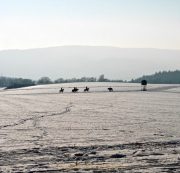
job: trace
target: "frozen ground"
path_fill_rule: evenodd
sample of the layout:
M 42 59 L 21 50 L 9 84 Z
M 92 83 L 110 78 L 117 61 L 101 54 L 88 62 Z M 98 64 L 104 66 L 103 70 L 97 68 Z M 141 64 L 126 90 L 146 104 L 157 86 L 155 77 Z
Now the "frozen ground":
M 46 85 L 9 90 L 0 89 L 0 171 L 3 172 L 180 172 L 180 85 L 148 85 L 148 92 L 140 91 L 140 84 L 102 83 L 75 83 L 73 84 L 66 84 Z M 80 89 L 78 93 L 71 93 L 72 87 L 77 87 Z M 89 93 L 84 93 L 83 90 L 86 85 L 91 88 Z M 110 86 L 114 88 L 114 92 L 108 92 L 106 88 Z M 60 87 L 64 87 L 65 92 L 60 94 L 59 91 Z

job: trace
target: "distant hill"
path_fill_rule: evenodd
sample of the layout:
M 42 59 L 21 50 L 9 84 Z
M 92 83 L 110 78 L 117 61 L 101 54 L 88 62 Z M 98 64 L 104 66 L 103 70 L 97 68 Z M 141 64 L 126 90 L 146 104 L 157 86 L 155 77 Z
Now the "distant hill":
M 152 75 L 149 75 L 143 76 L 134 80 L 132 78 L 131 82 L 134 83 L 139 83 L 143 80 L 145 80 L 143 79 L 147 80 L 148 83 L 155 84 L 180 84 L 180 71 L 178 70 L 174 71 L 165 71 L 156 73 Z
M 27 78 L 37 80 L 44 76 L 46 76 L 53 80 L 60 78 L 69 79 L 74 77 L 79 78 L 86 76 L 87 77 L 99 77 L 99 75 L 104 74 L 109 79 L 114 79 L 131 80 L 132 78 L 136 78 L 144 74 L 148 75 L 152 74 L 156 71 L 170 70 L 173 71 L 179 68 L 180 60 L 180 50 L 165 50 L 161 49 L 141 48 L 123 48 L 103 46 L 60 46 L 58 47 L 42 48 L 23 50 L 6 50 L 0 51 L 0 74 L 2 73 L 3 76 L 15 77 L 20 78 Z

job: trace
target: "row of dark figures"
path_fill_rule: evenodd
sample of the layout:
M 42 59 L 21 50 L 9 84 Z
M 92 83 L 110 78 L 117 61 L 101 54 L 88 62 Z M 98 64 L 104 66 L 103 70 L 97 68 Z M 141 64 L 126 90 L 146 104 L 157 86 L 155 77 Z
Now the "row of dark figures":
M 72 90 L 72 92 L 78 92 L 79 89 L 76 87 L 75 86 Z M 90 89 L 87 87 L 84 89 L 84 92 L 89 92 Z M 111 92 L 113 91 L 113 89 L 114 88 L 110 87 L 106 89 L 110 90 L 108 91 Z M 63 93 L 64 89 L 62 87 L 59 91 L 59 93 Z

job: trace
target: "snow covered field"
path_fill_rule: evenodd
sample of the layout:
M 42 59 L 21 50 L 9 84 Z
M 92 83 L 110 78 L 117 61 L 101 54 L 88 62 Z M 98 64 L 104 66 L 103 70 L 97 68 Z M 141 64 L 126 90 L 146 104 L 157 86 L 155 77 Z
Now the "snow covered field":
M 141 87 L 140 84 L 118 83 L 72 83 L 70 84 L 62 84 L 42 85 L 31 87 L 8 90 L 0 89 L 0 171 L 5 172 L 104 172 L 180 172 L 180 85 L 148 85 L 148 92 L 140 91 Z M 79 88 L 79 93 L 72 93 L 71 91 L 74 86 Z M 86 86 L 90 87 L 90 93 L 84 93 L 83 91 Z M 61 86 L 65 89 L 64 93 L 58 93 Z M 113 87 L 114 92 L 108 92 L 108 86 Z

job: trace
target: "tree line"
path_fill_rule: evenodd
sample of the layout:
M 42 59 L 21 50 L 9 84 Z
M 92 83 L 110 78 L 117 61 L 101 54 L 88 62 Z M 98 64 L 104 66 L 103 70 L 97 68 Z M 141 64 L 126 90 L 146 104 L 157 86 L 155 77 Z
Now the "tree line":
M 59 78 L 53 81 L 50 81 L 52 80 L 48 77 L 44 77 L 40 78 L 37 82 L 37 84 L 46 84 L 61 83 L 66 83 L 81 82 L 123 82 L 123 80 L 112 80 L 105 78 L 104 74 L 100 75 L 98 79 L 95 77 L 83 77 L 78 79 L 76 78 L 67 79 Z
M 35 85 L 36 81 L 34 81 L 30 79 L 15 78 L 5 77 L 1 76 L 0 79 L 0 87 L 7 87 L 14 86 L 14 88 L 19 88 L 17 87 L 21 85 L 23 87 L 27 86 L 31 86 Z
M 53 81 L 48 77 L 41 77 L 39 80 L 35 81 L 30 79 L 14 78 L 5 77 L 1 76 L 0 79 L 0 87 L 4 87 L 15 88 L 29 86 L 45 84 L 67 83 L 80 82 L 125 82 L 127 81 L 119 80 L 112 80 L 105 78 L 104 74 L 103 74 L 98 77 L 100 78 L 92 77 L 83 77 L 78 79 L 76 78 L 67 79 L 59 78 Z M 132 79 L 132 80 L 128 82 L 133 83 L 141 83 L 141 81 L 145 79 L 148 83 L 157 84 L 180 84 L 180 71 L 178 70 L 174 71 L 164 71 L 156 72 L 155 74 L 151 75 L 144 75 L 141 77 L 136 79 Z
M 141 77 L 136 79 L 133 79 L 129 82 L 134 83 L 139 83 L 143 80 L 145 80 L 143 79 L 147 80 L 148 83 L 155 84 L 180 84 L 180 71 L 178 70 L 174 71 L 162 71 L 161 73 L 161 71 L 154 73 L 156 74 L 150 75 L 145 75 Z
M 1 75 L 0 80 L 0 87 L 7 87 L 7 89 L 13 88 L 17 88 L 21 87 L 37 85 L 48 84 L 66 83 L 81 82 L 123 82 L 123 80 L 112 80 L 105 78 L 104 74 L 101 74 L 98 79 L 95 77 L 83 77 L 78 79 L 76 78 L 67 79 L 59 78 L 53 81 L 48 77 L 42 77 L 38 80 L 36 81 L 29 79 L 16 78 L 2 77 Z

